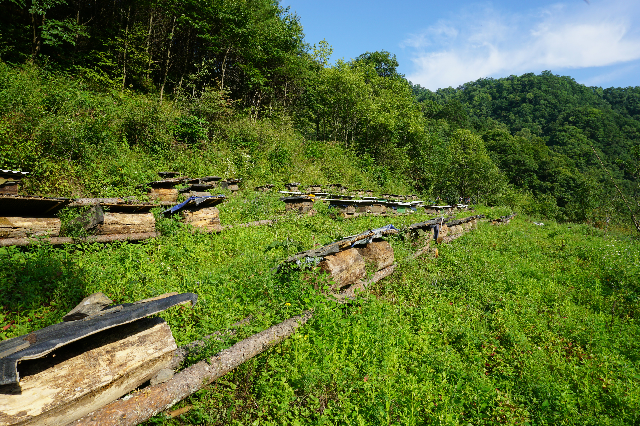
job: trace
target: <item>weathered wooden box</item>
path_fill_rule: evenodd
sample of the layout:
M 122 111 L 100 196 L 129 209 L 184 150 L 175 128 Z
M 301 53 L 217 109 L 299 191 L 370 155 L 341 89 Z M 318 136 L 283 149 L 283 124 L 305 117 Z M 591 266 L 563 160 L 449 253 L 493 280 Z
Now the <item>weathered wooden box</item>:
M 285 197 L 281 198 L 281 201 L 284 201 L 286 205 L 285 207 L 287 211 L 296 211 L 299 213 L 307 213 L 313 209 L 314 202 L 313 198 L 299 196 L 301 197 L 292 196 L 294 197 Z
M 208 207 L 196 210 L 185 210 L 180 213 L 184 222 L 197 228 L 205 230 L 209 232 L 220 232 L 222 229 L 219 216 L 219 210 L 215 207 Z
M 54 198 L 36 197 L 13 195 L 0 195 L 0 238 L 22 238 L 40 236 L 58 236 L 60 232 L 61 222 L 56 216 L 59 210 L 69 204 L 72 200 L 61 198 Z
M 165 216 L 179 215 L 183 222 L 188 224 L 196 228 L 209 232 L 218 232 L 222 230 L 219 215 L 219 211 L 215 206 L 225 201 L 226 197 L 221 195 L 217 196 L 191 197 L 182 203 L 169 209 L 164 212 Z
M 271 191 L 274 186 L 273 184 L 267 184 L 265 185 L 259 186 L 254 188 L 255 191 L 262 192 L 267 192 Z
M 176 202 L 179 196 L 179 192 L 176 186 L 183 184 L 189 179 L 186 177 L 174 177 L 170 178 L 157 181 L 151 182 L 143 186 L 148 188 L 148 196 L 150 201 L 161 202 Z
M 64 425 L 83 416 L 124 395 L 149 380 L 170 363 L 176 345 L 168 325 L 161 318 L 146 318 L 100 333 L 63 347 L 38 360 L 23 361 L 20 366 L 20 384 L 0 386 L 0 425 Z
M 296 182 L 291 183 L 285 184 L 285 189 L 290 192 L 298 192 L 299 190 L 300 183 Z
M 16 171 L 10 170 L 0 170 L 0 194 L 4 194 L 17 195 L 19 187 L 20 181 L 30 173 L 27 172 Z
M 172 293 L 125 305 L 114 305 L 104 294 L 98 293 L 87 297 L 65 317 L 66 321 L 22 336 L 0 342 L 0 425 L 65 425 L 98 409 L 131 391 L 157 376 L 159 372 L 170 366 L 177 347 L 167 323 L 160 318 L 147 318 L 177 304 L 196 302 L 196 295 L 191 293 L 180 294 Z
M 228 179 L 225 181 L 221 181 L 220 183 L 220 187 L 224 189 L 226 189 L 234 193 L 239 191 L 240 190 L 239 185 L 241 181 L 240 179 Z

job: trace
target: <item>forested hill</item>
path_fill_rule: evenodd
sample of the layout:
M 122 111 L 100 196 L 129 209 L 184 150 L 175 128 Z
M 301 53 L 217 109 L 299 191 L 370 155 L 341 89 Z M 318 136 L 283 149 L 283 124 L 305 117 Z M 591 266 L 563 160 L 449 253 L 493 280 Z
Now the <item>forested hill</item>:
M 565 220 L 597 222 L 611 219 L 626 208 L 613 183 L 617 184 L 640 211 L 637 203 L 640 148 L 640 88 L 606 89 L 587 87 L 549 72 L 498 79 L 485 79 L 434 92 L 412 85 L 397 70 L 399 65 L 394 54 L 385 51 L 365 52 L 354 59 L 328 64 L 332 49 L 324 40 L 314 45 L 306 44 L 300 18 L 281 6 L 278 0 L 134 1 L 105 2 L 0 0 L 0 167 L 32 171 L 24 187 L 33 194 L 115 196 L 136 194 L 136 186 L 153 178 L 159 169 L 175 169 L 191 175 L 222 175 L 242 178 L 247 185 L 299 181 L 308 184 L 341 181 L 350 187 L 367 187 L 380 192 L 421 192 L 426 199 L 453 201 L 468 197 L 486 204 L 504 204 L 523 212 Z
M 639 195 L 637 183 L 640 154 L 640 87 L 614 88 L 587 87 L 566 76 L 559 76 L 546 71 L 539 75 L 527 74 L 497 79 L 487 78 L 464 84 L 456 89 L 448 88 L 432 92 L 417 85 L 413 86 L 414 94 L 431 116 L 444 118 L 456 122 L 481 134 L 492 156 L 514 185 L 531 190 L 535 193 L 551 195 L 563 206 L 570 205 L 595 208 L 617 198 L 616 189 L 610 186 L 608 175 L 593 152 L 594 148 L 605 166 L 629 194 Z M 602 192 L 596 190 L 604 187 L 609 188 Z

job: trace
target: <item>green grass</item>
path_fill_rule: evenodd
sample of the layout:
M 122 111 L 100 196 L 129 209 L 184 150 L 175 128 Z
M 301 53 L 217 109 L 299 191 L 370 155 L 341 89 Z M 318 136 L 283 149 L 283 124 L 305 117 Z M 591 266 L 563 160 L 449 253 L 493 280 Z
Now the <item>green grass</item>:
M 15 321 L 2 337 L 12 337 L 59 321 L 84 296 L 101 290 L 117 302 L 129 302 L 171 291 L 194 291 L 200 298 L 194 309 L 173 308 L 161 315 L 168 320 L 179 346 L 253 314 L 254 320 L 224 341 L 214 343 L 190 363 L 311 307 L 315 316 L 297 334 L 179 404 L 195 406 L 172 421 L 159 414 L 148 424 L 476 424 L 528 424 L 627 425 L 640 423 L 640 338 L 638 292 L 640 277 L 640 243 L 627 237 L 614 235 L 583 225 L 533 225 L 528 217 L 518 216 L 504 227 L 481 223 L 479 229 L 439 248 L 438 259 L 426 255 L 413 261 L 408 256 L 422 244 L 399 236 L 390 237 L 399 266 L 394 275 L 374 286 L 369 293 L 348 306 L 332 303 L 305 281 L 303 273 L 276 274 L 274 267 L 288 255 L 390 222 L 398 227 L 428 219 L 425 215 L 334 220 L 323 207 L 315 217 L 283 214 L 274 194 L 232 199 L 220 207 L 224 225 L 279 216 L 275 226 L 231 229 L 220 234 L 193 234 L 179 228 L 171 235 L 140 243 L 88 244 L 63 248 L 0 249 L 0 325 Z M 498 209 L 478 209 L 492 218 L 508 213 Z

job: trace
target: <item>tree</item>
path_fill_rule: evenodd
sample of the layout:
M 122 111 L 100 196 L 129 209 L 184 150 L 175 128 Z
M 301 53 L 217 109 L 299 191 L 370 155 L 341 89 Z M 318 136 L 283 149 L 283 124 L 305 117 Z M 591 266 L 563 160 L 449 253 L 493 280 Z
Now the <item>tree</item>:
M 397 68 L 399 65 L 395 54 L 391 54 L 390 52 L 382 50 L 383 51 L 367 52 L 359 55 L 352 63 L 355 68 L 361 65 L 372 65 L 379 76 L 389 78 L 403 78 L 405 77 L 397 72 Z

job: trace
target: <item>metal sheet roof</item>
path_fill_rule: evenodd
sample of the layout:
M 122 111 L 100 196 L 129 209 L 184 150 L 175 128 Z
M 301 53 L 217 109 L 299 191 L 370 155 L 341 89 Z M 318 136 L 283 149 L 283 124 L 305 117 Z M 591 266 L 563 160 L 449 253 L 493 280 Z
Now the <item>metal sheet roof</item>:
M 0 342 L 0 385 L 16 383 L 20 380 L 17 368 L 18 361 L 40 358 L 60 347 L 107 329 L 131 322 L 163 311 L 173 306 L 187 302 L 196 303 L 197 295 L 193 293 L 185 293 L 181 294 L 171 294 L 130 304 L 124 304 L 106 308 L 104 312 L 93 315 L 82 320 L 59 323 L 33 332 L 25 336 L 20 336 Z
M 0 176 L 7 177 L 12 177 L 21 178 L 31 173 L 29 172 L 17 171 L 0 169 Z M 6 175 L 8 176 L 3 176 Z
M 0 195 L 0 216 L 19 217 L 54 217 L 59 210 L 70 204 L 72 200 L 65 198 L 54 198 L 14 195 L 10 195 Z

